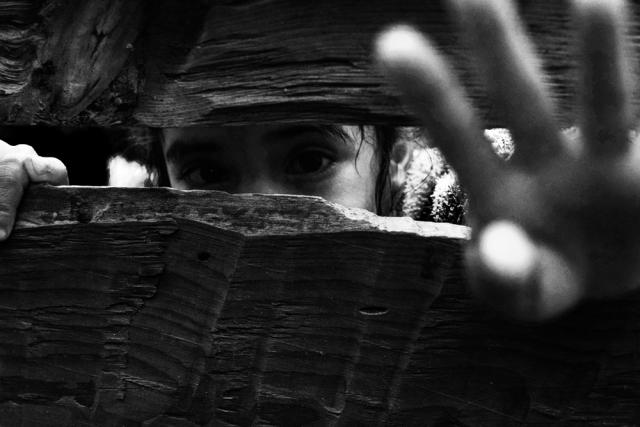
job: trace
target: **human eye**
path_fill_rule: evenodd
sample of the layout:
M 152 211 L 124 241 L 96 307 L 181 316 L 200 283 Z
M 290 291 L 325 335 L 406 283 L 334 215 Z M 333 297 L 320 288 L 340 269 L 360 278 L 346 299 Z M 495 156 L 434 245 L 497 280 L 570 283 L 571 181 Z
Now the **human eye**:
M 285 167 L 285 173 L 295 177 L 309 177 L 323 174 L 329 170 L 336 162 L 335 155 L 325 148 L 317 147 L 307 147 L 302 149 L 294 151 L 289 157 Z
M 204 161 L 197 161 L 185 165 L 181 170 L 180 175 L 180 179 L 184 182 L 191 188 L 209 188 L 220 189 L 230 182 L 231 178 L 231 174 L 229 170 L 224 167 L 211 162 Z

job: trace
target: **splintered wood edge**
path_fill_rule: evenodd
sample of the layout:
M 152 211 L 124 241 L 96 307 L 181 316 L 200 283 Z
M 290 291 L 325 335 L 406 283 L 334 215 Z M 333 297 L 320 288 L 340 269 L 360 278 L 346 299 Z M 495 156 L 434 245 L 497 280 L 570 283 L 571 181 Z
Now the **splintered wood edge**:
M 18 212 L 15 230 L 47 226 L 84 223 L 108 224 L 121 222 L 178 221 L 185 220 L 203 223 L 248 236 L 349 232 L 377 232 L 411 234 L 421 237 L 457 240 L 468 240 L 470 236 L 470 227 L 444 223 L 420 222 L 407 217 L 381 217 L 362 209 L 349 208 L 312 196 L 247 194 L 232 195 L 224 192 L 196 190 L 177 190 L 169 188 L 136 188 L 32 185 L 26 192 Z

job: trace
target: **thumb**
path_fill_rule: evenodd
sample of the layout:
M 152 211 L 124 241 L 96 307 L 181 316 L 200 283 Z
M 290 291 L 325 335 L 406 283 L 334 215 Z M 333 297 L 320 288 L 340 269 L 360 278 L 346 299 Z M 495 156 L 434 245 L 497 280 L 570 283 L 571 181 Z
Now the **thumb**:
M 535 243 L 521 226 L 510 221 L 500 220 L 490 223 L 479 232 L 476 241 L 467 249 L 467 262 L 472 275 L 471 285 L 473 292 L 496 308 L 518 319 L 530 321 L 540 321 L 549 319 L 559 315 L 575 305 L 582 297 L 584 292 L 582 282 L 575 270 L 565 257 L 556 250 L 544 244 Z

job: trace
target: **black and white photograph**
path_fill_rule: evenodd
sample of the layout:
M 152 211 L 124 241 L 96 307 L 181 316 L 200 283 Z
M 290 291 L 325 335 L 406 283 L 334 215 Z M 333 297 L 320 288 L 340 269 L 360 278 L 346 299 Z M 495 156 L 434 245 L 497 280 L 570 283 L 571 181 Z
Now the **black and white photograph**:
M 640 427 L 640 0 L 4 0 L 0 0 L 0 427 L 392 426 L 461 427 Z

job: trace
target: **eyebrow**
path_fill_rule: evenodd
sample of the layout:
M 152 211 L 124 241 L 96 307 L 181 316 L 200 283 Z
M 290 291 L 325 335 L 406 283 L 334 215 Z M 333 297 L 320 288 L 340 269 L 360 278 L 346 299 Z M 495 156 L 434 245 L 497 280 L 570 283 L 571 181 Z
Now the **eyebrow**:
M 273 141 L 290 139 L 300 134 L 315 132 L 327 137 L 337 138 L 347 142 L 351 140 L 350 136 L 340 127 L 335 125 L 330 125 L 306 124 L 304 125 L 299 125 L 287 126 L 267 132 L 265 138 Z
M 221 144 L 214 140 L 209 139 L 205 140 L 185 140 L 179 139 L 174 141 L 172 145 L 168 149 L 165 155 L 166 159 L 175 162 L 179 162 L 190 154 L 197 152 L 215 152 L 221 150 Z

